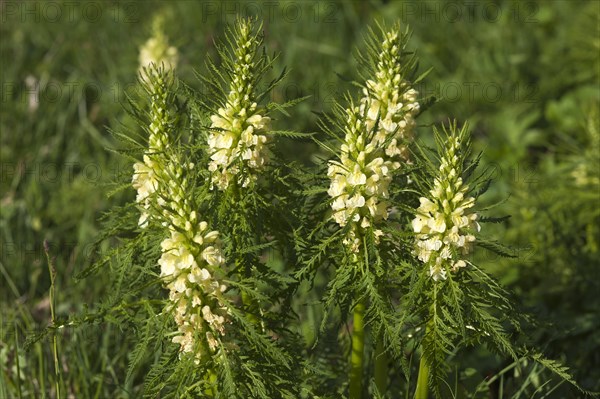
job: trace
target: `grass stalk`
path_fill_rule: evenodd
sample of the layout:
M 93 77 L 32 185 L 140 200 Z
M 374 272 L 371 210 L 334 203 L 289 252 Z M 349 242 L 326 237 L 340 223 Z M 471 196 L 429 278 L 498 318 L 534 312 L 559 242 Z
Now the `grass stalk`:
M 20 376 L 21 369 L 19 355 L 20 357 L 19 348 L 19 340 L 16 320 L 14 321 L 15 335 L 15 341 L 16 353 L 15 357 L 16 361 L 17 377 L 16 385 L 17 387 L 18 399 L 22 399 L 21 380 L 21 374 Z
M 60 387 L 61 375 L 59 364 L 58 344 L 55 311 L 55 285 L 56 269 L 50 257 L 49 250 L 49 246 L 47 241 L 44 241 L 44 246 L 51 282 L 49 293 L 49 298 L 51 314 L 51 320 L 53 329 L 52 338 L 52 344 L 54 363 L 55 383 L 56 398 L 62 398 Z

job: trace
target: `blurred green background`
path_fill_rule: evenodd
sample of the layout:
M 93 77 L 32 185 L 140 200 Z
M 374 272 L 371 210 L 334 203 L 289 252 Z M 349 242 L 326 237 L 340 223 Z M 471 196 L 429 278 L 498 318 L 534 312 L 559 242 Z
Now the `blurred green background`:
M 99 216 L 113 205 L 134 199 L 134 191 L 109 197 L 110 183 L 132 173 L 129 162 L 110 151 L 116 144 L 108 129 L 132 123 L 123 111 L 124 92 L 134 88 L 138 66 L 139 47 L 150 37 L 153 17 L 161 13 L 170 42 L 181 54 L 177 75 L 190 85 L 201 88 L 193 70 L 204 72 L 206 56 L 215 56 L 214 43 L 237 15 L 255 15 L 263 20 L 268 51 L 281 53 L 275 69 L 290 68 L 290 75 L 272 95 L 276 101 L 311 95 L 292 111 L 292 117 L 275 121 L 277 128 L 311 132 L 317 130 L 315 111 L 329 111 L 333 100 L 347 90 L 357 93 L 349 81 L 359 78 L 353 53 L 375 20 L 391 24 L 398 19 L 412 27 L 413 35 L 409 47 L 418 51 L 422 71 L 434 68 L 418 92 L 437 95 L 439 102 L 419 118 L 419 137 L 431 137 L 430 125 L 453 117 L 471 123 L 476 151 L 484 151 L 484 164 L 494 171 L 495 181 L 485 200 L 486 204 L 500 203 L 493 213 L 513 215 L 507 223 L 485 227 L 488 234 L 513 248 L 518 256 L 508 261 L 479 251 L 476 259 L 515 293 L 523 308 L 539 316 L 541 322 L 532 338 L 551 356 L 571 366 L 579 382 L 590 389 L 600 389 L 600 96 L 600 1 L 432 1 L 420 2 L 398 1 L 115 1 L 65 2 L 0 1 L 0 51 L 1 73 L 0 144 L 0 398 L 25 397 L 53 397 L 53 367 L 49 340 L 38 342 L 25 352 L 22 347 L 27 336 L 48 326 L 50 315 L 48 292 L 50 282 L 42 242 L 48 239 L 52 256 L 56 256 L 58 317 L 64 318 L 99 299 L 110 290 L 108 272 L 76 283 L 74 276 L 96 260 L 91 246 L 100 229 Z M 137 397 L 145 370 L 127 386 L 123 386 L 128 351 L 127 340 L 114 327 L 99 325 L 84 330 L 66 329 L 59 336 L 65 384 L 69 397 Z M 501 370 L 499 359 L 483 360 L 474 353 L 465 356 L 479 381 Z M 311 164 L 316 148 L 308 143 L 283 142 L 288 157 Z M 308 346 L 318 322 L 312 312 L 301 317 Z M 565 387 L 548 397 L 564 397 L 573 393 Z

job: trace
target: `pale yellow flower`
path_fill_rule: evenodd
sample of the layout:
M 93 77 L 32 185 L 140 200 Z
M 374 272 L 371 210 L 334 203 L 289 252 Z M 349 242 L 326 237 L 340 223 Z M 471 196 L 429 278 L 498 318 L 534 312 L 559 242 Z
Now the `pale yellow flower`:
M 446 151 L 442 158 L 438 176 L 434 180 L 434 186 L 430 191 L 430 198 L 420 197 L 420 205 L 412 222 L 412 227 L 416 235 L 414 253 L 420 261 L 429 265 L 429 273 L 434 281 L 446 280 L 448 272 L 456 272 L 459 268 L 466 267 L 467 262 L 460 257 L 468 254 L 476 238 L 472 233 L 481 230 L 477 221 L 478 215 L 470 210 L 475 204 L 475 198 L 465 196 L 469 189 L 458 174 L 461 166 L 459 159 L 456 155 L 460 148 L 460 141 L 455 137 L 450 137 Z
M 330 161 L 328 169 L 328 176 L 331 180 L 328 193 L 332 198 L 332 218 L 342 227 L 350 223 L 356 223 L 355 228 L 366 229 L 387 218 L 389 213 L 389 187 L 393 172 L 399 169 L 403 163 L 409 162 L 407 144 L 412 138 L 416 124 L 414 120 L 420 109 L 417 99 L 417 93 L 401 75 L 402 65 L 400 61 L 402 38 L 398 30 L 394 29 L 384 35 L 380 53 L 376 61 L 375 76 L 364 83 L 363 95 L 358 106 L 352 104 L 346 109 L 345 136 L 337 159 Z M 351 248 L 356 249 L 358 244 L 353 239 L 349 241 Z

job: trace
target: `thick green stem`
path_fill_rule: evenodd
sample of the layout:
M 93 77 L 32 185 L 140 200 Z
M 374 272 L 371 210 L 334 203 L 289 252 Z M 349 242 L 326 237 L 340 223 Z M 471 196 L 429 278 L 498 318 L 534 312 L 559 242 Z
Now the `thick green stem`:
M 419 367 L 419 371 L 415 396 L 415 399 L 427 399 L 429 391 L 428 390 L 429 368 L 423 355 L 421 355 L 420 363 Z
M 428 365 L 424 355 L 424 351 L 422 350 L 420 361 L 418 378 L 417 381 L 417 386 L 415 395 L 415 399 L 427 399 L 429 391 L 428 386 L 430 369 Z M 424 334 L 424 340 L 427 339 L 428 330 L 435 329 L 434 320 L 436 319 L 437 303 L 436 305 L 437 293 L 437 285 L 434 284 L 433 301 L 431 308 L 431 312 L 433 316 L 433 319 L 429 321 L 425 327 Z
M 375 353 L 375 383 L 378 391 L 380 395 L 384 395 L 387 390 L 388 366 L 388 360 L 386 352 L 385 354 L 385 349 L 383 333 L 380 333 L 377 342 Z
M 353 316 L 352 351 L 351 356 L 350 383 L 349 386 L 349 399 L 360 399 L 362 396 L 362 389 L 364 362 L 364 339 L 365 337 L 364 324 L 365 304 L 363 299 L 356 304 L 354 309 Z
M 428 386 L 430 370 L 424 355 L 423 346 L 422 344 L 422 351 L 420 360 L 419 371 L 417 382 L 417 386 L 415 395 L 415 399 L 427 399 L 429 393 Z M 424 340 L 428 339 L 428 330 L 430 331 L 435 330 L 435 321 L 437 318 L 437 298 L 438 286 L 433 283 L 433 300 L 430 311 L 433 318 L 426 324 L 424 332 Z

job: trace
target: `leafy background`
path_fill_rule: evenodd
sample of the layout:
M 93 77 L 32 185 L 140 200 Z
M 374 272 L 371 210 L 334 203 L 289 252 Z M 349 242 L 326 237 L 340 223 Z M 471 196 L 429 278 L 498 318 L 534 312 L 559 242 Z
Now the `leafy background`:
M 129 162 L 109 150 L 116 144 L 108 129 L 131 123 L 121 107 L 125 91 L 134 90 L 140 46 L 150 36 L 153 16 L 160 12 L 165 18 L 165 31 L 180 53 L 179 77 L 201 89 L 193 71 L 205 72 L 205 56 L 215 56 L 214 42 L 237 15 L 259 15 L 263 20 L 268 50 L 281 53 L 276 66 L 290 68 L 289 78 L 272 95 L 276 101 L 311 95 L 292 111 L 292 117 L 274 121 L 280 130 L 316 131 L 316 112 L 329 111 L 333 99 L 347 90 L 356 91 L 350 80 L 358 78 L 353 53 L 375 20 L 391 23 L 399 19 L 413 28 L 410 47 L 418 50 L 422 70 L 434 68 L 419 91 L 438 96 L 439 102 L 420 118 L 419 137 L 431 139 L 430 125 L 454 117 L 471 122 L 475 148 L 497 178 L 484 200 L 489 204 L 497 204 L 496 213 L 513 215 L 507 222 L 489 228 L 488 233 L 514 249 L 516 258 L 507 260 L 479 251 L 475 259 L 511 289 L 524 309 L 538 316 L 540 323 L 531 335 L 549 356 L 569 364 L 579 382 L 589 389 L 600 389 L 600 216 L 600 1 L 530 1 L 460 2 L 359 1 L 198 2 L 183 1 L 0 2 L 0 72 L 2 79 L 0 174 L 0 397 L 53 397 L 53 367 L 50 340 L 44 339 L 24 349 L 26 339 L 49 324 L 49 277 L 42 241 L 47 240 L 57 263 L 57 317 L 63 319 L 92 305 L 110 291 L 110 271 L 80 281 L 74 277 L 97 259 L 92 244 L 100 229 L 99 217 L 111 206 L 133 200 L 133 190 L 110 197 L 111 182 L 131 173 Z M 84 329 L 66 328 L 58 333 L 64 382 L 69 397 L 136 397 L 144 378 L 144 366 L 124 385 L 131 341 L 124 332 L 108 324 L 93 324 Z M 524 385 L 535 391 L 548 377 L 536 368 L 497 374 L 508 364 L 480 349 L 455 358 L 458 393 L 467 397 L 482 380 L 498 374 L 495 387 L 483 397 L 518 397 Z M 297 298 L 307 350 L 312 346 L 319 321 L 318 293 L 300 291 Z M 310 165 L 319 149 L 308 142 L 283 141 L 283 152 L 292 159 Z M 546 397 L 575 395 L 563 386 Z M 101 254 L 116 243 L 105 240 L 100 247 Z

